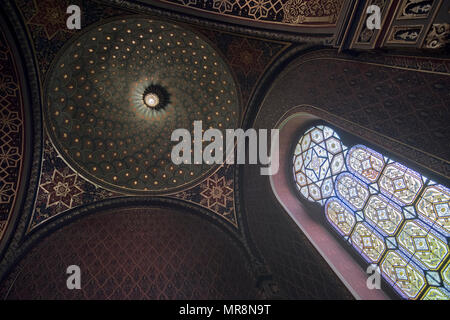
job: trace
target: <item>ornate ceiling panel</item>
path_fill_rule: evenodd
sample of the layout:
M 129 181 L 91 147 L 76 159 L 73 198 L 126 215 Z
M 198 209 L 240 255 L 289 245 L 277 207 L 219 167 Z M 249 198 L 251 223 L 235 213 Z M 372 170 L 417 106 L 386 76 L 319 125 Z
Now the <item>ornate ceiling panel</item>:
M 125 196 L 127 192 L 120 190 L 108 190 L 83 175 L 70 165 L 63 154 L 57 150 L 48 134 L 44 133 L 39 181 L 32 215 L 26 223 L 27 234 L 32 233 L 62 215 L 68 215 L 77 208 L 113 198 Z M 73 2 L 79 4 L 83 13 L 83 30 L 76 32 L 67 29 L 65 25 L 66 15 L 50 15 L 56 5 L 60 9 L 70 4 L 69 1 L 61 0 L 54 4 L 52 0 L 35 1 L 31 0 L 15 0 L 33 44 L 40 73 L 43 80 L 48 75 L 51 64 L 62 56 L 64 51 L 81 33 L 106 19 L 129 17 L 130 12 L 120 10 L 91 1 Z M 246 105 L 257 82 L 269 65 L 288 47 L 289 43 L 277 41 L 269 41 L 237 35 L 232 33 L 202 28 L 191 25 L 193 29 L 207 39 L 220 53 L 236 77 L 241 97 L 242 105 Z M 234 203 L 234 183 L 233 178 L 234 166 L 224 166 L 219 169 L 210 171 L 211 176 L 201 182 L 187 185 L 182 190 L 171 193 L 170 197 L 181 199 L 187 203 L 194 203 L 209 210 L 235 228 L 239 227 L 239 212 Z
M 76 208 L 109 199 L 123 197 L 121 193 L 110 191 L 88 181 L 67 165 L 60 153 L 56 150 L 46 134 L 44 144 L 41 175 L 32 217 L 28 225 L 28 234 L 49 221 Z M 222 165 L 216 172 L 195 186 L 169 196 L 207 209 L 212 212 L 218 217 L 235 228 L 239 227 L 237 213 L 235 209 L 233 170 L 234 165 Z
M 190 0 L 158 0 L 161 2 L 169 3 L 203 12 L 232 17 L 245 20 L 265 22 L 265 23 L 286 24 L 309 26 L 334 26 L 336 22 L 344 3 L 344 0 L 214 0 L 210 1 Z
M 355 49 L 373 49 L 379 47 L 403 47 L 433 49 L 439 49 L 444 47 L 449 41 L 449 11 L 448 4 L 441 0 L 404 0 L 400 1 L 384 0 L 371 0 L 365 2 L 361 13 L 358 19 L 358 25 L 348 48 Z M 380 8 L 381 16 L 381 29 L 375 29 L 369 30 L 366 25 L 367 16 L 366 12 L 369 5 L 376 5 Z
M 131 18 L 113 21 L 92 28 L 63 49 L 49 73 L 46 89 L 45 120 L 52 140 L 66 161 L 83 176 L 103 187 L 128 193 L 168 193 L 195 181 L 207 174 L 213 167 L 209 165 L 173 165 L 171 158 L 171 133 L 178 128 L 192 129 L 194 120 L 203 120 L 203 128 L 235 128 L 239 120 L 239 102 L 237 90 L 230 70 L 220 56 L 208 43 L 192 32 L 173 24 L 140 18 Z M 153 93 L 146 95 L 151 91 L 156 94 L 158 101 L 151 99 Z
M 0 299 L 159 299 L 250 299 L 261 298 L 248 262 L 245 250 L 219 226 L 210 223 L 196 214 L 169 207 L 157 208 L 147 206 L 104 210 L 80 219 L 50 235 L 37 244 L 0 284 Z M 67 290 L 65 269 L 75 261 L 79 264 L 82 271 L 82 290 Z
M 4 235 L 9 222 L 16 207 L 16 203 L 23 166 L 25 146 L 25 119 L 21 88 L 20 89 L 19 76 L 11 49 L 6 39 L 6 35 L 0 30 L 0 241 Z

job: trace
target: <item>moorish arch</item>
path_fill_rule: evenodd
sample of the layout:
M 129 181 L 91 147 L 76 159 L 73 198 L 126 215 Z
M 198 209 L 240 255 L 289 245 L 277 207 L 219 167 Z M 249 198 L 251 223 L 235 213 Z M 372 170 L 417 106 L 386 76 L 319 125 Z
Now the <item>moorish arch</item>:
M 0 260 L 5 261 L 11 257 L 5 253 L 10 243 L 19 240 L 23 232 L 23 226 L 20 220 L 24 212 L 29 212 L 33 202 L 35 188 L 39 179 L 38 174 L 40 165 L 42 129 L 40 104 L 41 99 L 38 75 L 31 47 L 24 30 L 19 29 L 14 32 L 7 26 L 7 20 L 2 11 L 0 18 L 0 23 L 2 27 L 0 34 L 0 57 L 2 64 L 0 71 L 1 86 L 0 93 L 0 188 Z M 18 17 L 13 15 L 8 17 L 15 23 L 19 23 Z
M 304 299 L 405 298 L 445 298 L 448 258 L 444 253 L 426 264 L 402 246 L 399 236 L 411 219 L 443 241 L 441 221 L 445 228 L 445 202 L 428 204 L 428 219 L 417 207 L 428 190 L 443 190 L 450 178 L 448 112 L 449 63 L 444 48 L 448 40 L 448 7 L 445 1 L 381 1 L 382 30 L 367 30 L 365 9 L 372 2 L 331 0 L 197 1 L 145 1 L 119 0 L 80 1 L 83 18 L 82 30 L 67 30 L 66 22 L 67 0 L 6 0 L 2 1 L 0 61 L 0 285 L 2 298 L 38 297 L 165 298 L 265 298 Z M 171 130 L 188 126 L 195 120 L 203 120 L 204 127 L 281 129 L 282 168 L 275 177 L 261 177 L 259 166 L 173 166 L 169 158 Z M 363 157 L 363 149 L 385 162 L 382 171 L 401 163 L 423 181 L 410 209 L 379 190 L 373 191 L 378 180 L 368 184 L 370 196 L 386 197 L 403 217 L 389 230 L 372 223 L 336 190 L 341 176 L 367 183 L 351 169 L 320 178 L 327 141 L 331 149 L 342 147 L 335 158 L 346 161 L 353 148 Z M 352 231 L 331 223 L 344 214 L 350 227 L 352 219 L 379 234 L 387 249 L 379 256 L 380 267 L 390 249 L 418 267 L 418 289 L 407 292 L 383 278 L 383 291 L 367 292 L 364 270 L 368 263 L 352 243 Z M 60 273 L 74 256 L 86 263 L 89 291 L 70 297 Z M 318 130 L 327 138 L 296 154 L 296 145 Z M 123 239 L 127 245 L 116 258 L 111 247 Z M 427 240 L 417 239 L 415 250 L 426 252 Z M 317 174 L 319 179 L 305 182 L 300 173 Z M 296 171 L 294 157 L 308 160 Z M 193 276 L 184 273 L 191 263 L 197 264 Z M 35 261 L 43 262 L 39 270 L 30 270 Z M 56 275 L 49 284 L 42 272 Z M 149 266 L 154 277 L 141 277 Z M 99 270 L 105 271 L 109 279 L 97 277 Z M 331 257 L 339 252 L 342 259 L 336 263 Z M 397 282 L 406 274 L 398 267 Z M 63 242 L 69 254 L 54 245 Z M 35 289 L 39 286 L 46 287 L 41 296 Z M 314 152 L 311 160 L 302 156 Z M 221 268 L 229 262 L 231 270 Z
M 25 246 L 22 256 L 9 271 L 0 288 L 2 299 L 170 299 L 230 299 L 238 297 L 242 299 L 262 299 L 261 291 L 257 287 L 248 252 L 238 239 L 212 218 L 207 218 L 201 209 L 175 201 L 135 198 L 93 206 L 72 213 L 71 218 L 57 219 L 33 237 Z M 67 290 L 66 283 L 68 276 L 65 271 L 70 265 L 77 265 L 81 271 L 81 284 L 84 290 Z
M 318 51 L 298 54 L 281 72 L 275 72 L 273 77 L 267 76 L 260 99 L 252 101 L 260 107 L 246 117 L 254 128 L 280 128 L 280 171 L 268 179 L 258 176 L 256 168 L 245 166 L 240 170 L 241 198 L 245 208 L 249 229 L 249 233 L 274 273 L 282 289 L 292 296 L 314 298 L 313 294 L 303 288 L 314 287 L 324 295 L 331 282 L 334 289 L 327 292 L 328 297 L 347 295 L 362 299 L 431 299 L 448 297 L 448 219 L 445 207 L 448 202 L 448 185 L 447 156 L 438 145 L 445 122 L 436 121 L 437 127 L 430 127 L 419 119 L 424 115 L 429 117 L 445 107 L 434 98 L 448 82 L 448 77 L 438 72 L 397 68 L 388 63 L 376 65 L 366 64 L 363 57 L 335 57 L 332 52 Z M 347 173 L 339 172 L 342 165 L 354 171 L 349 165 L 351 154 L 364 151 L 378 156 L 383 162 L 376 177 L 383 186 L 375 191 L 368 187 L 367 197 L 369 201 L 378 194 L 400 212 L 399 208 L 408 208 L 412 213 L 405 213 L 388 236 L 374 221 L 379 221 L 372 215 L 372 221 L 367 216 L 371 202 L 361 202 L 361 210 L 353 208 L 348 212 L 355 212 L 355 226 L 368 219 L 389 242 L 382 244 L 382 252 L 397 261 L 398 265 L 391 264 L 391 274 L 387 276 L 386 258 L 379 257 L 384 279 L 382 291 L 367 289 L 366 267 L 361 267 L 364 245 L 357 247 L 350 231 L 346 238 L 331 221 L 331 212 L 338 213 L 337 208 L 327 209 L 334 198 L 320 198 L 327 192 L 335 192 L 331 197 L 345 197 L 338 190 Z M 407 204 L 395 200 L 396 191 L 409 193 L 393 182 L 397 176 L 392 170 L 411 174 L 410 180 L 414 186 Z M 314 140 L 304 154 L 298 149 L 306 135 L 311 136 L 314 129 L 321 131 L 326 138 L 319 142 L 328 153 L 313 149 Z M 313 176 L 330 174 L 329 185 L 326 176 L 318 189 L 310 188 L 307 172 Z M 435 236 L 419 250 L 409 241 L 431 233 Z M 433 141 L 421 145 L 421 138 L 410 139 L 418 124 L 421 134 L 433 136 Z M 407 77 L 424 85 L 431 82 L 433 87 L 423 91 L 404 81 Z M 414 284 L 404 284 L 411 274 L 405 272 L 404 279 L 393 271 L 410 269 Z M 417 258 L 421 255 L 436 261 L 430 266 Z M 329 165 L 325 171 L 320 165 L 326 157 Z M 273 195 L 261 201 L 257 194 Z M 417 92 L 423 93 L 421 99 L 412 100 Z M 393 188 L 390 192 L 386 184 L 387 180 Z M 313 267 L 322 265 L 320 273 Z M 389 88 L 387 95 L 381 88 Z M 396 249 L 401 253 L 393 256 Z M 420 115 L 415 110 L 424 110 Z M 424 101 L 435 101 L 431 105 Z M 388 180 L 386 174 L 393 174 Z M 442 209 L 438 212 L 435 205 Z
M 365 299 L 382 299 L 398 295 L 407 299 L 433 299 L 440 297 L 445 299 L 448 285 L 448 224 L 446 204 L 450 199 L 449 191 L 445 180 L 421 168 L 414 170 L 402 160 L 341 130 L 309 113 L 302 111 L 308 108 L 296 107 L 279 124 L 281 140 L 295 142 L 281 146 L 280 157 L 285 160 L 291 156 L 291 161 L 282 161 L 279 173 L 271 177 L 271 187 L 277 199 L 299 227 L 355 296 Z M 369 265 L 377 267 L 385 282 L 383 288 L 388 294 L 379 290 L 370 290 L 366 285 L 367 276 L 366 271 Z

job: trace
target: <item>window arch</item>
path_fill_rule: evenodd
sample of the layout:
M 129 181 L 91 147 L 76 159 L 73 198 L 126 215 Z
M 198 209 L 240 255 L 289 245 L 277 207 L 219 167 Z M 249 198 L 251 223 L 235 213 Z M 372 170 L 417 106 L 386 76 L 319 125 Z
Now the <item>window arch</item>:
M 338 133 L 327 125 L 313 125 L 303 133 L 295 146 L 292 165 L 293 175 L 296 187 L 301 197 L 320 205 L 327 221 L 342 239 L 348 242 L 352 247 L 367 263 L 379 266 L 381 275 L 400 296 L 406 299 L 450 299 L 449 239 L 450 235 L 450 190 L 445 186 L 434 181 L 404 165 L 366 146 L 359 144 L 348 146 L 343 143 Z

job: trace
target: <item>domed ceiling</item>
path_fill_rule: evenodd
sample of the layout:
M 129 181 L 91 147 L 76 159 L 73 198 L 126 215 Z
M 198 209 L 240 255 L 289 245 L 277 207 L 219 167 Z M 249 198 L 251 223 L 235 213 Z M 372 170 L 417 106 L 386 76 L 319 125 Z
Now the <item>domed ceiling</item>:
M 86 178 L 106 188 L 131 194 L 164 193 L 172 192 L 198 180 L 215 168 L 207 164 L 193 165 L 174 165 L 171 160 L 171 151 L 176 142 L 171 142 L 171 133 L 178 128 L 185 128 L 193 132 L 193 121 L 203 120 L 203 128 L 236 128 L 239 120 L 239 98 L 234 80 L 228 67 L 216 51 L 205 41 L 191 31 L 173 24 L 136 17 L 112 21 L 90 29 L 62 50 L 49 72 L 46 85 L 46 106 L 44 111 L 47 128 L 53 142 L 66 161 Z

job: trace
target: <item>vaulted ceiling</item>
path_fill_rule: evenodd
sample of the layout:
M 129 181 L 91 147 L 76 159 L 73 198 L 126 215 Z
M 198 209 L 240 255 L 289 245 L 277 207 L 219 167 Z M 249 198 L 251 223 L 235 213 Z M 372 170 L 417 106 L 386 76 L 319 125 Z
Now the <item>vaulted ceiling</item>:
M 215 167 L 208 164 L 192 165 L 188 164 L 174 165 L 171 158 L 171 151 L 174 144 L 171 140 L 171 133 L 180 127 L 192 131 L 194 121 L 202 121 L 203 128 L 234 128 L 238 125 L 241 107 L 235 81 L 229 68 L 219 52 L 193 32 L 174 24 L 141 18 L 115 20 L 92 27 L 80 37 L 75 38 L 62 49 L 47 77 L 45 119 L 52 140 L 68 163 L 84 176 L 104 187 L 128 193 L 167 193 L 196 181 Z M 158 100 L 155 105 L 147 104 L 144 97 L 148 94 Z
M 201 120 L 204 128 L 273 127 L 289 109 L 303 102 L 305 111 L 349 130 L 369 141 L 410 158 L 433 174 L 448 177 L 450 171 L 445 144 L 447 135 L 448 97 L 445 93 L 450 66 L 443 49 L 448 41 L 448 7 L 441 1 L 254 0 L 170 0 L 148 1 L 96 0 L 4 0 L 2 4 L 0 40 L 0 269 L 0 280 L 13 281 L 22 268 L 30 268 L 36 256 L 44 260 L 51 252 L 44 250 L 64 237 L 64 228 L 40 246 L 41 240 L 66 224 L 88 214 L 107 211 L 118 224 L 127 219 L 126 209 L 114 211 L 110 208 L 135 208 L 141 214 L 156 214 L 121 229 L 106 221 L 109 215 L 82 221 L 70 229 L 73 235 L 91 223 L 105 226 L 110 235 L 131 230 L 143 230 L 154 223 L 173 224 L 180 237 L 164 233 L 155 246 L 162 247 L 166 238 L 179 253 L 170 264 L 174 268 L 183 251 L 193 251 L 190 241 L 198 245 L 212 241 L 216 232 L 221 245 L 230 240 L 240 244 L 240 250 L 221 251 L 219 245 L 204 251 L 219 256 L 218 261 L 232 261 L 233 272 L 225 272 L 221 281 L 241 281 L 240 272 L 248 273 L 256 279 L 263 296 L 352 298 L 348 291 L 276 202 L 266 180 L 249 170 L 230 165 L 173 165 L 171 134 L 177 127 L 192 130 L 194 120 Z M 82 30 L 67 30 L 65 10 L 69 4 L 79 5 L 82 12 Z M 369 31 L 365 25 L 368 4 L 380 5 L 383 28 Z M 270 96 L 271 107 L 267 107 L 266 97 L 282 74 L 289 80 L 279 86 L 290 92 Z M 255 297 L 254 284 L 245 279 L 242 288 Z M 202 219 L 176 218 L 184 212 L 193 212 Z M 26 296 L 26 286 L 13 291 L 16 296 Z M 241 287 L 224 285 L 226 294 Z M 217 273 L 209 272 L 205 279 L 217 278 Z M 135 237 L 123 239 L 131 247 Z M 204 221 L 210 221 L 215 227 L 208 230 Z M 62 264 L 58 256 L 52 255 L 52 260 Z M 195 236 L 183 231 L 184 224 Z M 79 246 L 72 253 L 83 254 Z M 328 291 L 329 283 L 334 283 L 334 290 Z M 93 239 L 101 240 L 90 230 Z M 106 251 L 115 250 L 109 243 Z

